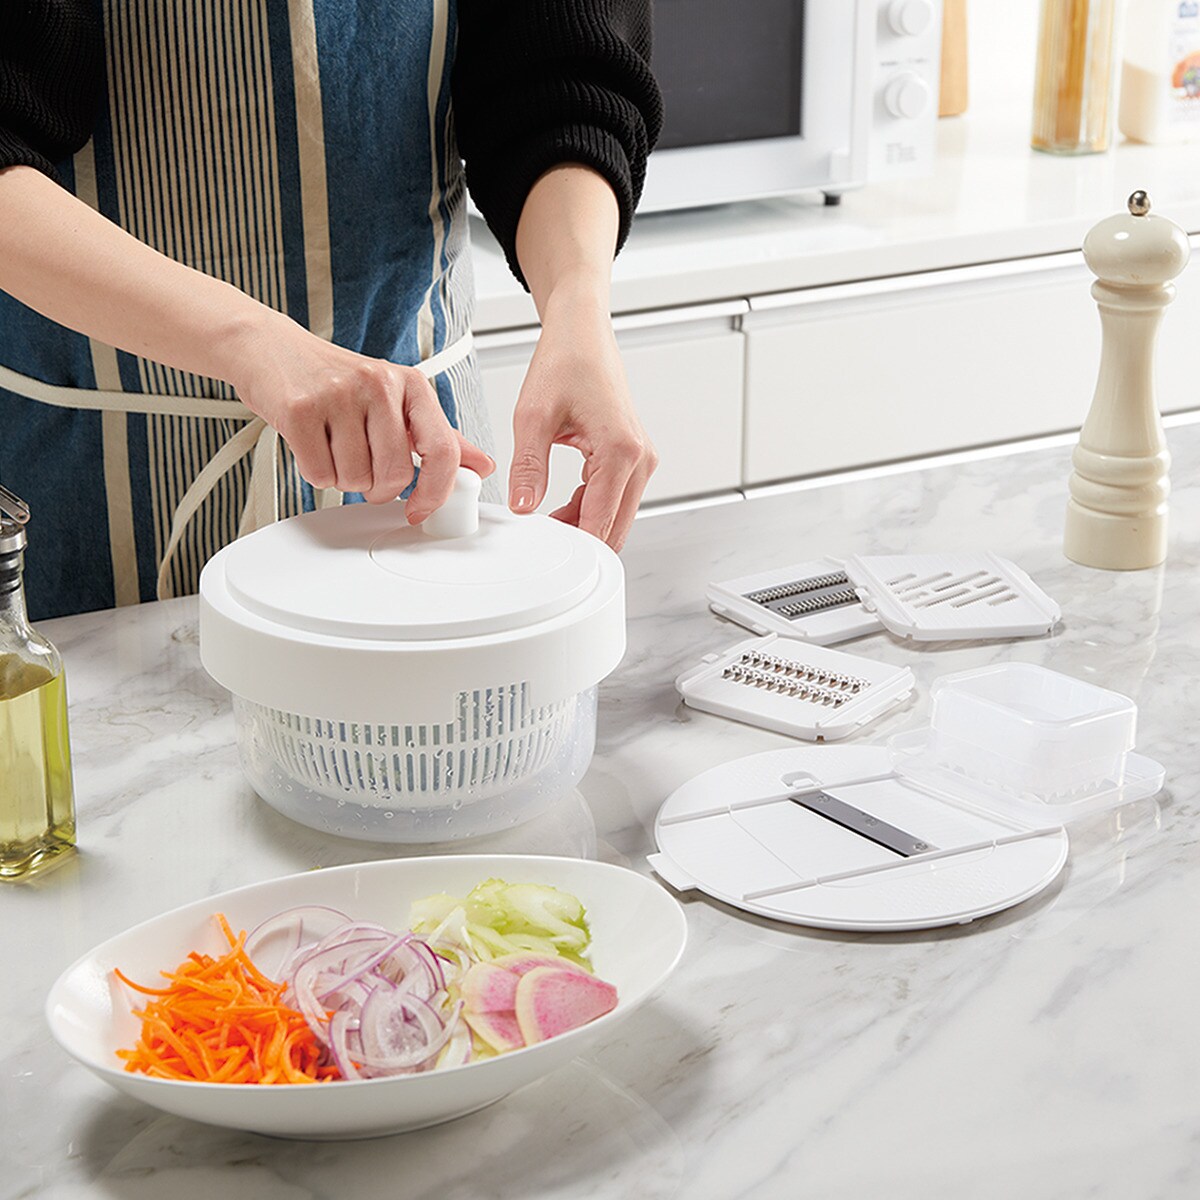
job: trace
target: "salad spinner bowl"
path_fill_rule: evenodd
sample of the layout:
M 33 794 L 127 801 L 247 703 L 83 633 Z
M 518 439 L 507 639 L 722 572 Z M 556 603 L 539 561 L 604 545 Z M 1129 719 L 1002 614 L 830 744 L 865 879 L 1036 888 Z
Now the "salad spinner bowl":
M 653 881 L 623 868 L 582 859 L 496 855 L 431 857 L 375 862 L 313 871 L 251 885 L 198 901 L 147 921 L 102 943 L 67 969 L 52 987 L 45 1010 L 52 1035 L 69 1054 L 109 1085 L 164 1112 L 210 1124 L 281 1137 L 330 1141 L 371 1137 L 428 1127 L 479 1110 L 592 1049 L 664 983 L 678 962 L 686 942 L 686 922 L 679 904 Z M 592 934 L 591 959 L 597 975 L 617 986 L 619 1003 L 611 1012 L 580 1028 L 494 1058 L 418 1074 L 307 1085 L 219 1084 L 161 1079 L 126 1071 L 115 1052 L 136 1043 L 141 1022 L 131 1012 L 140 1000 L 113 975 L 116 967 L 132 979 L 151 985 L 193 951 L 218 954 L 226 948 L 213 916 L 223 912 L 234 929 L 249 929 L 281 910 L 302 905 L 327 905 L 354 918 L 404 929 L 412 902 L 435 893 L 464 894 L 492 876 L 511 883 L 546 884 L 577 896 L 585 906 Z

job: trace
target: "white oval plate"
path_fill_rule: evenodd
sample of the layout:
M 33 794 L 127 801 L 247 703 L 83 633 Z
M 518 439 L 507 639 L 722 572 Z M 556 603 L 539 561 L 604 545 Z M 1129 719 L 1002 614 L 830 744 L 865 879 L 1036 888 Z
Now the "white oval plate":
M 328 1140 L 375 1136 L 421 1128 L 476 1111 L 592 1049 L 667 979 L 681 957 L 686 941 L 686 921 L 680 905 L 655 882 L 621 867 L 585 860 L 536 856 L 447 856 L 382 861 L 313 871 L 248 886 L 198 901 L 148 921 L 104 942 L 67 969 L 52 987 L 45 1009 L 52 1034 L 65 1050 L 111 1086 L 161 1110 L 201 1122 L 282 1137 Z M 419 1075 L 315 1085 L 239 1085 L 163 1080 L 125 1071 L 115 1051 L 135 1044 L 140 1023 L 131 1010 L 137 998 L 112 975 L 114 966 L 139 982 L 153 983 L 192 952 L 219 953 L 225 946 L 212 914 L 223 911 L 234 929 L 250 929 L 272 914 L 295 905 L 322 904 L 339 908 L 355 918 L 404 929 L 412 901 L 439 892 L 461 895 L 493 875 L 507 881 L 547 884 L 577 895 L 586 908 L 593 939 L 591 958 L 597 974 L 618 987 L 618 1005 L 612 1012 L 577 1030 L 496 1058 Z

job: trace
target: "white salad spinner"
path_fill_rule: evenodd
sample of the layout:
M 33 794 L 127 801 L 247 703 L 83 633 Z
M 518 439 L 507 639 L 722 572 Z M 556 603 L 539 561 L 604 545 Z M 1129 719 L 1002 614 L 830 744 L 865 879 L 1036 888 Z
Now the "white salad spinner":
M 440 841 L 498 830 L 531 818 L 570 790 L 588 767 L 595 741 L 596 685 L 619 663 L 625 648 L 623 571 L 611 549 L 578 529 L 540 515 L 515 516 L 502 507 L 478 503 L 479 478 L 463 468 L 448 504 L 420 527 L 408 526 L 401 504 L 339 506 L 290 518 L 238 540 L 212 557 L 200 580 L 200 654 L 205 670 L 232 693 L 241 761 L 252 786 L 270 805 L 306 825 L 351 837 L 396 842 Z

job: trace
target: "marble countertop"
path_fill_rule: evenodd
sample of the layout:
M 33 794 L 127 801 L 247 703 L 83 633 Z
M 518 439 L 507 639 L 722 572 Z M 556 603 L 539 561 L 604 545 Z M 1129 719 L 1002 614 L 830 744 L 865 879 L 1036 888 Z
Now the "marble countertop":
M 1194 1197 L 1200 1190 L 1196 999 L 1200 992 L 1200 757 L 1194 732 L 1200 723 L 1200 425 L 1169 433 L 1175 459 L 1171 555 L 1164 568 L 1129 574 L 1098 573 L 1068 563 L 1059 552 L 1069 448 L 1052 447 L 805 489 L 639 520 L 624 557 L 629 579 L 629 654 L 602 689 L 599 750 L 580 791 L 525 832 L 528 848 L 590 854 L 644 871 L 657 806 L 695 772 L 745 754 L 789 745 L 787 739 L 680 708 L 670 682 L 681 668 L 742 636 L 704 608 L 705 582 L 830 553 L 987 548 L 1014 558 L 1063 605 L 1065 626 L 1050 640 L 909 650 L 879 634 L 853 648 L 915 669 L 917 700 L 870 731 L 869 740 L 927 720 L 929 683 L 938 674 L 1009 657 L 1049 665 L 1132 695 L 1141 707 L 1139 748 L 1166 764 L 1168 788 L 1159 798 L 1072 827 L 1070 863 L 1058 882 L 1033 901 L 965 928 L 894 935 L 840 935 L 752 920 L 699 897 L 684 899 L 691 941 L 677 974 L 598 1051 L 480 1113 L 429 1131 L 348 1145 L 290 1143 L 190 1124 L 113 1093 L 53 1045 L 40 1014 L 48 986 L 67 964 L 98 941 L 157 913 L 222 889 L 298 870 L 383 856 L 388 850 L 329 838 L 292 824 L 256 800 L 238 773 L 228 699 L 198 663 L 194 598 L 69 618 L 46 625 L 69 665 L 81 852 L 34 882 L 0 888 L 0 951 L 9 997 L 0 1043 L 0 1196 L 281 1200 L 630 1198 L 887 1200 Z
M 639 216 L 614 271 L 613 312 L 620 313 L 705 303 L 888 276 L 1073 251 L 1096 220 L 1121 209 L 1133 189 L 1148 189 L 1157 210 L 1200 234 L 1200 145 L 1146 146 L 1126 142 L 1117 134 L 1109 153 L 1064 158 L 1032 152 L 1029 143 L 1041 0 L 1005 0 L 971 5 L 969 20 L 970 102 L 965 115 L 939 121 L 936 169 L 925 178 L 878 182 L 846 195 L 840 208 L 825 208 L 816 194 L 675 213 Z M 483 332 L 537 324 L 533 305 L 511 275 L 493 238 L 473 219 L 477 292 L 476 331 Z
M 1077 251 L 1088 229 L 1105 215 L 1124 210 L 1129 193 L 1142 187 L 1150 193 L 1156 209 L 1192 233 L 1200 233 L 1200 148 L 1195 144 L 1150 147 L 1122 141 L 1106 154 L 1064 157 L 1036 153 L 1029 148 L 1029 98 L 980 106 L 961 118 L 943 119 L 938 128 L 938 158 L 933 172 L 924 178 L 876 183 L 846 194 L 840 207 L 825 207 L 817 193 L 636 217 L 629 241 L 614 265 L 612 310 L 615 314 L 712 302 L 911 273 Z M 537 324 L 533 302 L 513 278 L 498 246 L 480 219 L 471 218 L 477 301 L 474 326 L 478 333 Z

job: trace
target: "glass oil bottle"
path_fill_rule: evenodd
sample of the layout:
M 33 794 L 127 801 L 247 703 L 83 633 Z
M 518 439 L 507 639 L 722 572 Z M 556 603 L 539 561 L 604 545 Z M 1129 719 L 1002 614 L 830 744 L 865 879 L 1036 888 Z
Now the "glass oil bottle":
M 45 867 L 73 849 L 75 841 L 75 814 L 67 719 L 66 693 L 62 659 L 54 646 L 31 627 L 26 614 L 23 573 L 28 507 L 8 490 L 0 486 L 0 880 L 21 879 Z

